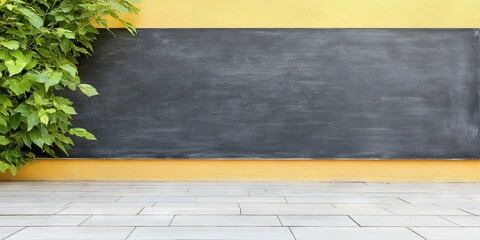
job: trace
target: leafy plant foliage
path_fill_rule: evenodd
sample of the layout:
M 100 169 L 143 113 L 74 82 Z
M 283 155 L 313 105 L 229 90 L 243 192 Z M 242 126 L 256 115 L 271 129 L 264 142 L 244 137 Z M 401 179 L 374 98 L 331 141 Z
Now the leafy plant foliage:
M 75 144 L 70 137 L 73 135 L 95 141 L 94 136 L 85 129 L 71 127 L 72 115 L 77 114 L 70 100 L 57 94 L 61 90 L 79 90 L 89 97 L 99 94 L 93 86 L 81 83 L 76 66 L 76 58 L 82 55 L 90 55 L 93 51 L 92 44 L 98 31 L 93 24 L 108 27 L 105 15 L 117 19 L 133 34 L 136 30 L 133 26 L 119 17 L 120 13 L 137 13 L 138 9 L 134 5 L 139 0 L 0 0 L 0 171 L 4 173 L 8 170 L 15 175 L 16 169 L 35 158 L 35 152 L 41 151 L 54 157 L 59 150 L 68 155 L 68 151 Z

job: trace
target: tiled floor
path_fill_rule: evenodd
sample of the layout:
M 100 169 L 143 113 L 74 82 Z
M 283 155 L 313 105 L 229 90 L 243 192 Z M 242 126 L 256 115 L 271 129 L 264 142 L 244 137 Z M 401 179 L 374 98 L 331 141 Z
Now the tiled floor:
M 71 240 L 89 240 L 93 239 L 118 240 L 174 239 L 181 240 L 254 240 L 422 240 L 480 240 L 480 204 L 480 183 L 311 183 L 257 182 L 0 182 L 0 239 L 15 240 Z

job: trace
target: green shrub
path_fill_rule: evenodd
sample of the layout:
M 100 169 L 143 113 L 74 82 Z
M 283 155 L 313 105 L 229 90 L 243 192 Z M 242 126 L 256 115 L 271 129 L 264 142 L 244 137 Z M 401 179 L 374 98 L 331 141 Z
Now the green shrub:
M 105 16 L 110 16 L 119 20 L 132 34 L 136 31 L 132 25 L 120 19 L 118 13 L 137 13 L 138 9 L 133 5 L 139 0 L 0 0 L 0 171 L 4 173 L 8 170 L 14 175 L 17 169 L 35 158 L 34 152 L 40 151 L 54 157 L 59 150 L 68 155 L 68 151 L 74 144 L 70 136 L 74 135 L 91 140 L 95 140 L 94 136 L 83 128 L 71 128 L 71 119 L 76 113 L 69 99 L 57 95 L 58 91 L 78 89 L 86 95 L 91 96 L 98 94 L 95 88 L 90 85 L 81 83 L 76 66 L 76 58 L 82 55 L 89 55 L 93 52 L 92 43 L 99 32 L 92 23 L 107 27 Z

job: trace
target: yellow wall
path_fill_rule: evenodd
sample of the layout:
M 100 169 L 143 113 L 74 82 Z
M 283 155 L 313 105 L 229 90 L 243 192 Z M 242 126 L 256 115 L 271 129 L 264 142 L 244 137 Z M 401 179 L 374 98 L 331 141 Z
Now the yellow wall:
M 126 17 L 139 28 L 476 28 L 480 27 L 480 0 L 143 0 L 139 6 L 141 13 L 137 16 Z M 287 181 L 480 181 L 480 161 L 414 160 L 237 160 L 143 160 L 72 159 L 68 160 L 40 160 L 20 170 L 17 177 L 2 175 L 0 179 L 43 180 L 209 180 L 227 181 L 243 180 L 266 181 L 276 180 Z
M 142 180 L 158 180 L 167 181 L 171 180 L 190 181 L 316 181 L 374 181 L 378 182 L 397 181 L 442 181 L 455 182 L 460 181 L 465 182 L 480 181 L 480 161 L 456 160 L 318 160 L 184 160 L 180 159 L 160 160 L 126 160 L 88 159 L 84 160 L 73 159 L 71 160 L 41 160 L 25 167 L 14 177 L 7 175 L 1 175 L 0 179 L 9 180 Z
M 131 16 L 127 19 L 141 28 L 478 28 L 480 24 L 480 0 L 475 0 L 142 0 L 139 6 L 141 14 L 137 16 Z

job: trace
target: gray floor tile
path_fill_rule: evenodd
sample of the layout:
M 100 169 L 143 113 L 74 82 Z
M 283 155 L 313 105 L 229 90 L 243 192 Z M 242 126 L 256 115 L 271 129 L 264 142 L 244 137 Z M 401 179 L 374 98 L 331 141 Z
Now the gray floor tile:
M 51 191 L 0 191 L 0 197 L 32 197 L 47 196 L 52 194 L 53 193 L 55 192 Z
M 271 190 L 271 191 L 252 193 L 248 194 L 253 197 L 313 197 L 318 197 L 323 196 L 323 194 L 328 191 L 316 190 L 295 190 L 297 191 L 291 190 Z
M 139 214 L 160 214 L 177 215 L 182 214 L 180 215 L 199 214 L 220 214 L 224 215 L 225 214 L 229 215 L 236 214 L 240 214 L 240 209 L 237 207 L 225 207 L 221 208 L 215 207 L 145 207 Z
M 89 192 L 100 192 L 115 191 L 128 190 L 132 188 L 132 185 L 106 185 L 96 186 L 88 185 L 83 187 L 79 189 L 82 191 Z
M 480 216 L 444 216 L 442 217 L 460 226 L 471 227 L 480 227 Z
M 135 191 L 111 191 L 91 192 L 86 192 L 81 196 L 92 197 L 115 196 L 121 197 L 126 196 L 142 197 L 143 196 L 160 196 L 161 193 L 162 195 L 162 191 L 142 190 L 137 190 Z
M 134 185 L 130 188 L 133 189 L 139 190 L 144 189 L 149 189 L 156 190 L 164 192 L 186 192 L 190 190 L 190 186 L 172 187 L 174 186 L 164 186 L 146 185 Z
M 148 227 L 138 227 L 134 231 L 128 239 L 131 240 L 141 240 L 154 239 L 158 240 L 165 239 L 199 240 L 224 239 L 247 240 L 295 240 L 288 228 L 278 227 L 199 227 L 168 227 L 164 228 Z
M 238 205 L 242 208 L 284 208 L 286 207 L 293 208 L 314 209 L 316 208 L 329 209 L 336 209 L 331 204 L 317 203 L 239 203 Z
M 428 203 L 444 207 L 451 207 L 455 208 L 459 207 L 478 208 L 480 208 L 480 202 L 470 199 L 466 197 L 460 199 L 458 198 L 443 198 L 439 197 L 429 198 L 422 197 L 424 198 L 413 198 L 404 197 L 400 198 L 412 204 L 426 204 Z
M 404 204 L 406 203 L 397 198 L 377 198 L 355 197 L 286 197 L 287 203 L 329 203 L 333 204 L 350 203 L 373 203 L 394 204 Z
M 3 202 L 115 202 L 121 198 L 119 197 L 53 197 L 50 196 L 46 197 L 6 197 L 0 200 Z
M 1 182 L 0 187 L 0 239 L 21 230 L 9 239 L 115 239 L 123 239 L 137 226 L 139 231 L 131 237 L 138 239 L 206 239 L 210 240 L 273 239 L 291 238 L 287 227 L 292 228 L 300 237 L 296 240 L 309 239 L 320 239 L 336 240 L 341 239 L 367 240 L 387 239 L 418 240 L 418 235 L 406 227 L 424 235 L 429 240 L 463 240 L 480 239 L 480 217 L 472 215 L 480 213 L 480 183 L 394 183 L 390 184 L 362 183 L 275 182 L 53 182 L 33 182 Z M 355 221 L 364 226 L 359 228 Z
M 412 207 L 406 206 L 408 207 L 396 207 L 386 208 L 386 210 L 394 214 L 395 215 L 472 215 L 470 214 L 455 208 L 445 207 L 430 207 L 420 206 Z
M 338 204 L 334 203 L 333 206 L 337 208 L 383 208 L 381 209 L 392 208 L 410 207 L 414 206 L 431 208 L 432 207 L 439 207 L 431 204 L 421 205 L 413 205 L 406 203 L 393 204 L 373 203 L 365 203 L 367 204 L 356 203 Z
M 26 208 L 24 207 L 32 208 L 36 208 L 53 207 L 51 206 L 60 207 L 66 207 L 71 202 L 53 202 L 55 203 L 49 202 L 4 202 L 0 201 L 0 208 Z
M 79 192 L 63 191 L 59 191 L 57 192 L 53 192 L 53 193 L 48 195 L 48 196 L 53 197 L 80 197 L 85 192 Z
M 246 204 L 240 203 L 241 213 L 246 215 L 250 214 L 263 215 L 327 215 L 391 215 L 391 213 L 381 208 L 336 208 L 329 204 L 272 204 L 274 203 L 268 205 L 264 204 Z
M 21 227 L 0 227 L 0 239 L 3 239 L 21 230 L 23 228 Z
M 117 202 L 150 202 L 169 203 L 193 203 L 196 201 L 196 197 L 123 197 Z
M 208 196 L 219 197 L 232 196 L 236 197 L 237 196 L 243 196 L 247 197 L 250 196 L 248 191 L 238 190 L 227 190 L 217 189 L 215 190 L 196 191 L 182 192 L 164 192 L 160 195 L 163 196 L 177 196 L 175 197 L 190 196 L 201 197 Z
M 79 214 L 83 215 L 92 214 L 136 214 L 140 212 L 142 208 L 143 207 L 69 207 L 56 214 Z
M 46 216 L 0 216 L 0 226 L 4 227 L 5 226 L 17 226 L 21 227 L 28 226 L 77 226 L 88 218 L 88 216 L 67 216 L 50 215 Z
M 438 227 L 416 227 L 414 228 L 410 228 L 414 231 L 429 240 L 476 240 L 480 239 L 480 227 L 444 227 L 446 228 Z
M 280 219 L 283 226 L 302 227 L 354 227 L 359 226 L 347 216 L 316 216 L 302 215 L 300 216 L 279 216 Z
M 160 226 L 158 227 L 165 226 L 169 226 L 169 225 L 173 218 L 173 215 L 114 215 L 116 216 L 110 215 L 95 215 L 91 217 L 81 225 L 83 226 Z
M 55 214 L 65 208 L 63 207 L 28 207 L 14 208 L 12 207 L 8 208 L 0 207 L 0 215 L 46 215 Z
M 228 208 L 238 208 L 238 204 L 236 203 L 155 203 L 153 207 L 170 208 L 170 207 L 179 208 Z
M 136 202 L 130 203 L 124 202 L 118 203 L 120 202 L 112 203 L 93 203 L 85 202 L 83 203 L 72 203 L 68 204 L 68 207 L 83 208 L 104 208 L 117 207 L 121 208 L 138 207 L 151 207 L 155 204 L 152 202 Z
M 172 222 L 171 226 L 194 227 L 208 227 L 223 226 L 234 227 L 268 227 L 281 226 L 280 222 L 276 216 L 232 216 L 210 215 L 199 215 L 193 216 L 181 215 L 175 217 Z
M 292 227 L 291 229 L 296 239 L 297 240 L 425 240 L 411 231 L 405 228 L 391 228 L 385 227 L 379 228 L 373 227 L 369 228 L 351 227 Z
M 459 207 L 460 209 L 472 214 L 476 215 L 480 215 L 480 208 L 476 208 L 464 207 Z M 460 215 L 462 214 L 458 214 L 456 215 Z M 446 215 L 448 214 L 443 214 Z
M 270 202 L 273 203 L 286 203 L 285 198 L 281 197 L 197 197 L 197 198 L 196 202 L 200 202 L 199 203 L 203 202 L 208 203 L 206 202 L 220 203 L 224 202 L 224 203 L 228 202 L 241 203 L 251 202 L 266 203 Z
M 29 227 L 24 229 L 10 237 L 6 240 L 122 240 L 126 239 L 133 229 L 134 228 L 128 227 L 68 227 Z
M 370 227 L 374 227 L 376 226 L 381 227 L 385 226 L 386 227 L 404 227 L 427 226 L 457 226 L 449 221 L 437 216 L 351 216 L 355 222 L 357 222 L 361 226 Z

